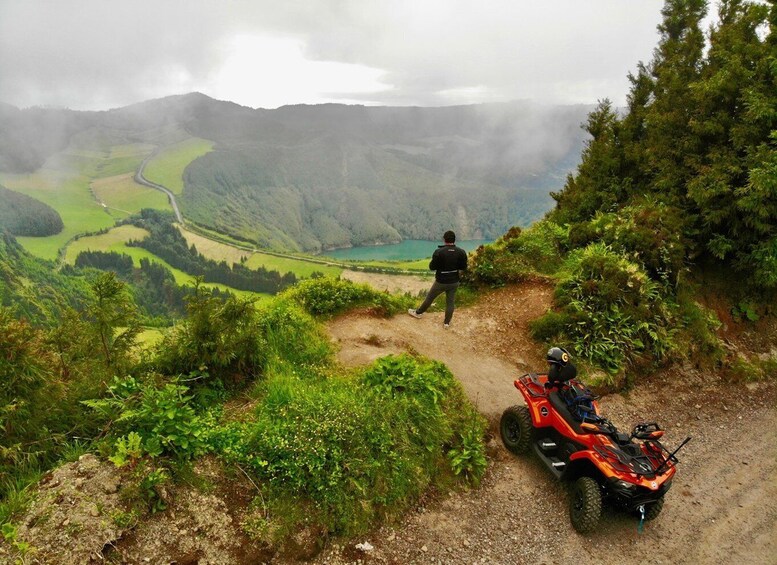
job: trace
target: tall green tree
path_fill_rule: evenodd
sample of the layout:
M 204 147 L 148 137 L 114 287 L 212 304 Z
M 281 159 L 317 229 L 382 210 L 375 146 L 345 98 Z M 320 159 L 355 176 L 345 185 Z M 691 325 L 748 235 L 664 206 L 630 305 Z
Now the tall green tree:
M 550 194 L 557 202 L 557 207 L 551 214 L 552 220 L 561 223 L 572 223 L 589 219 L 599 210 L 611 210 L 624 200 L 627 188 L 622 169 L 622 150 L 619 139 L 619 121 L 610 101 L 606 98 L 589 114 L 587 122 L 583 127 L 592 137 L 586 142 L 579 167 L 576 175 L 569 175 L 562 192 Z
M 642 195 L 650 190 L 650 183 L 653 176 L 645 146 L 647 139 L 649 107 L 654 97 L 655 80 L 645 63 L 639 62 L 636 73 L 629 73 L 628 77 L 631 84 L 631 89 L 627 96 L 627 111 L 620 125 L 620 137 L 623 148 L 623 174 L 630 179 L 631 190 L 632 194 Z
M 34 450 L 30 448 L 30 442 L 47 433 L 42 429 L 45 418 L 40 409 L 41 401 L 47 398 L 55 407 L 60 393 L 51 378 L 53 359 L 45 345 L 40 331 L 32 327 L 25 321 L 17 320 L 9 309 L 0 306 L 0 392 L 0 477 L 7 466 L 23 464 Z
M 707 12 L 707 2 L 703 0 L 667 0 L 662 10 L 663 19 L 658 28 L 661 37 L 650 67 L 652 78 L 652 101 L 647 107 L 645 118 L 647 126 L 644 150 L 649 169 L 652 173 L 649 186 L 664 199 L 675 205 L 683 203 L 686 183 L 690 176 L 688 157 L 698 151 L 698 140 L 689 129 L 693 108 L 691 96 L 691 85 L 698 80 L 702 69 L 705 38 L 700 26 Z
M 132 300 L 124 283 L 118 279 L 114 272 L 104 272 L 92 284 L 94 299 L 86 311 L 87 318 L 91 323 L 100 343 L 103 360 L 107 367 L 112 367 L 125 361 L 129 361 L 129 355 L 140 329 L 136 307 Z
M 769 217 L 769 197 L 763 183 L 756 178 L 756 186 L 750 183 L 751 169 L 761 168 L 769 153 L 768 138 L 774 117 L 775 84 L 768 62 L 769 48 L 761 33 L 769 12 L 768 6 L 735 0 L 723 0 L 719 7 L 719 24 L 711 30 L 709 51 L 706 63 L 699 79 L 691 85 L 691 98 L 694 109 L 689 129 L 698 141 L 698 152 L 688 155 L 687 162 L 691 165 L 693 176 L 688 183 L 688 196 L 700 220 L 697 226 L 700 242 L 707 242 L 707 249 L 721 259 L 734 250 L 740 254 L 759 237 L 769 234 L 777 217 Z

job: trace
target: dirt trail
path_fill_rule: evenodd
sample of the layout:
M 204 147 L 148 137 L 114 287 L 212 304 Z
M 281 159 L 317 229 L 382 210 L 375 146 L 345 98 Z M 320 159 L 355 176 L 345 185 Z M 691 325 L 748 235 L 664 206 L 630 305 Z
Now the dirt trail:
M 667 429 L 666 442 L 671 447 L 689 435 L 694 437 L 680 456 L 681 464 L 661 516 L 638 533 L 636 519 L 606 508 L 599 531 L 587 537 L 577 534 L 569 524 L 566 492 L 534 458 L 518 459 L 506 452 L 496 436 L 489 444 L 490 468 L 481 488 L 427 501 L 396 526 L 383 528 L 366 538 L 375 548 L 366 554 L 352 548 L 332 546 L 316 559 L 316 563 L 364 562 L 369 563 L 613 563 L 727 563 L 777 564 L 777 387 L 772 383 L 753 385 L 725 385 L 689 368 L 680 375 L 659 375 L 625 395 L 609 395 L 600 402 L 603 412 L 624 430 L 638 421 L 655 420 Z M 521 402 L 511 382 L 517 375 L 545 365 L 543 352 L 528 336 L 527 321 L 543 313 L 550 305 L 552 288 L 537 282 L 504 289 L 486 296 L 473 307 L 457 310 L 451 330 L 442 329 L 442 313 L 427 313 L 420 321 L 403 315 L 387 321 L 356 312 L 330 322 L 329 330 L 340 347 L 339 359 L 347 366 L 359 366 L 391 352 L 414 351 L 447 363 L 482 412 L 495 424 L 504 407 Z
M 529 340 L 524 322 L 545 313 L 552 290 L 544 286 L 526 286 L 522 292 L 502 292 L 489 295 L 472 308 L 456 312 L 450 330 L 443 329 L 443 312 L 428 312 L 418 319 L 403 315 L 390 319 L 377 319 L 366 313 L 355 312 L 338 319 L 328 326 L 330 333 L 340 346 L 339 360 L 348 366 L 364 365 L 386 354 L 412 351 L 445 362 L 462 383 L 467 393 L 483 414 L 492 419 L 499 416 L 507 403 L 515 400 L 515 389 L 512 383 L 517 376 L 544 364 L 544 357 L 538 354 L 536 345 Z M 523 322 L 507 320 L 510 315 Z

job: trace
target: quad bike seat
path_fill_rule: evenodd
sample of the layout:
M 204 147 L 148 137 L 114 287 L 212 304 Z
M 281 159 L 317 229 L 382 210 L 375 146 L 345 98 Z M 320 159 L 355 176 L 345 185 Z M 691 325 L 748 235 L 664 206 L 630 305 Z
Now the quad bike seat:
M 593 394 L 585 385 L 574 380 L 565 381 L 563 386 L 559 386 L 556 391 L 549 393 L 548 396 L 555 408 L 563 415 L 564 419 L 572 423 L 584 423 L 582 422 L 596 423 L 601 419 L 595 408 L 593 403 L 598 397 Z M 562 403 L 565 410 L 559 408 Z
M 569 408 L 566 401 L 560 396 L 559 392 L 554 390 L 548 393 L 548 398 L 554 408 L 573 429 L 576 433 L 581 434 L 585 433 L 581 426 L 582 421 L 573 415 Z

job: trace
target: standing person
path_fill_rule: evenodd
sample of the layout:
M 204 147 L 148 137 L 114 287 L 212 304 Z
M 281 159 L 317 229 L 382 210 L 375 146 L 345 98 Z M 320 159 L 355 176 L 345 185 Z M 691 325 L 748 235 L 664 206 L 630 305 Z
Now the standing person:
M 418 318 L 430 307 L 433 302 L 442 292 L 446 292 L 446 306 L 444 322 L 444 328 L 449 329 L 455 306 L 455 294 L 460 282 L 459 272 L 467 269 L 467 255 L 465 251 L 455 245 L 455 232 L 448 230 L 443 236 L 444 245 L 438 246 L 433 255 L 428 269 L 436 271 L 435 280 L 424 301 L 417 309 L 408 309 L 408 315 Z

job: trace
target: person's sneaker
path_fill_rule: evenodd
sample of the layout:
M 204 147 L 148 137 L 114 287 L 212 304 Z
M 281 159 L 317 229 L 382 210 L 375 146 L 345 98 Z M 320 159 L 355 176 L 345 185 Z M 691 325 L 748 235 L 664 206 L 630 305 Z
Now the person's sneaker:
M 450 324 L 444 324 L 444 329 L 446 329 L 446 330 L 450 328 Z
M 421 318 L 421 314 L 417 313 L 415 309 L 408 309 L 408 314 L 413 317 L 416 318 Z

